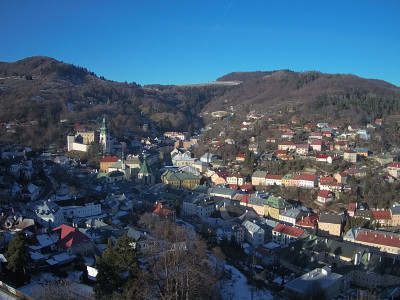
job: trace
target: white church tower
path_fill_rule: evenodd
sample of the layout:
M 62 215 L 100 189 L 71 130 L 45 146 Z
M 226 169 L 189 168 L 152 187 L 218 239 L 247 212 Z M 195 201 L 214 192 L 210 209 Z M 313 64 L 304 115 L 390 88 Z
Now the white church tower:
M 109 155 L 111 152 L 111 141 L 107 126 L 107 121 L 106 123 L 105 115 L 103 118 L 102 125 L 100 129 L 100 137 L 99 141 L 103 148 L 103 155 Z

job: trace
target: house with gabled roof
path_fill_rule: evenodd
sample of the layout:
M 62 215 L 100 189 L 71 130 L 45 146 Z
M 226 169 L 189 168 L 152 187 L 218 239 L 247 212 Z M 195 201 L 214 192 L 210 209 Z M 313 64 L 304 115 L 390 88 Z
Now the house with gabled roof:
M 367 228 L 354 227 L 347 232 L 344 236 L 344 241 L 349 241 L 355 243 L 366 245 L 371 247 L 378 248 L 382 252 L 384 252 L 399 255 L 400 253 L 400 235 L 396 233 L 366 229 Z
M 397 203 L 396 203 L 388 210 L 390 210 L 392 222 L 392 226 L 396 226 L 400 225 L 400 205 Z
M 317 186 L 318 182 L 318 176 L 317 176 L 313 174 L 308 174 L 304 173 L 300 175 L 299 186 L 302 187 L 309 188 L 313 188 Z
M 114 163 L 118 162 L 118 157 L 114 156 L 106 156 L 100 160 L 100 172 L 108 173 L 108 168 L 112 166 Z
M 347 210 L 348 214 L 350 217 L 354 217 L 355 212 L 357 208 L 357 203 L 350 203 L 348 204 L 348 208 Z
M 296 144 L 296 154 L 303 155 L 305 155 L 309 153 L 309 148 L 310 148 L 308 144 Z
M 285 156 L 288 154 L 288 150 L 276 150 L 274 151 L 275 155 L 277 155 L 280 159 L 280 157 Z
M 220 187 L 211 187 L 208 192 L 210 196 L 222 197 L 223 198 L 229 199 L 233 199 L 237 192 L 237 191 L 232 189 Z
M 343 187 L 342 183 L 336 182 L 322 182 L 324 183 L 320 183 L 319 186 L 321 190 L 326 190 L 332 192 L 338 192 L 342 191 Z
M 282 185 L 282 181 L 283 175 L 277 174 L 268 174 L 266 177 L 265 185 Z
M 325 204 L 334 200 L 335 195 L 330 191 L 328 190 L 320 190 L 317 197 L 317 201 L 321 203 Z
M 160 218 L 167 219 L 174 219 L 175 217 L 175 211 L 160 202 L 155 202 L 155 203 L 153 206 L 154 210 L 152 214 L 154 215 L 152 216 L 156 216 Z
M 325 144 L 323 140 L 315 139 L 317 140 L 312 140 L 310 144 L 310 148 L 314 151 L 322 151 L 324 147 Z
M 270 137 L 266 139 L 266 142 L 272 143 L 276 143 L 276 138 L 272 137 Z
M 93 253 L 94 245 L 93 241 L 87 236 L 81 232 L 80 232 L 78 228 L 71 227 L 67 225 L 63 224 L 58 227 L 53 229 L 53 232 L 59 234 L 59 239 L 57 243 L 57 246 L 62 249 L 66 250 L 68 254 L 78 255 L 76 254 L 84 255 Z
M 391 214 L 390 210 L 372 210 L 372 216 L 375 223 L 376 224 L 378 224 L 382 226 L 390 226 L 392 221 Z
M 265 202 L 264 213 L 264 215 L 270 218 L 277 220 L 279 220 L 279 216 L 280 212 L 284 210 L 286 206 L 287 207 L 284 199 L 273 195 L 269 195 Z
M 40 201 L 33 203 L 29 203 L 25 206 L 25 210 L 24 212 L 26 216 L 34 219 L 37 223 L 46 228 L 51 229 L 60 225 L 64 223 L 64 217 L 61 208 L 55 203 L 49 200 L 50 201 Z
M 388 169 L 388 173 L 392 176 L 396 178 L 400 178 L 400 162 L 394 162 L 396 163 L 389 164 L 387 168 Z
M 281 184 L 281 185 L 285 186 L 289 186 L 290 184 L 290 179 L 292 175 L 293 174 L 286 174 L 282 177 Z
M 278 145 L 278 150 L 283 150 L 292 151 L 296 150 L 296 144 L 292 142 L 283 142 Z
M 300 185 L 300 179 L 301 175 L 299 174 L 292 174 L 291 178 L 289 180 L 289 186 L 291 186 L 296 187 Z
M 174 172 L 167 170 L 161 176 L 163 183 L 178 187 L 184 187 L 188 189 L 190 189 L 194 187 L 195 186 L 200 184 L 200 178 L 190 173 L 184 172 Z
M 323 136 L 322 132 L 311 132 L 309 135 L 309 140 L 314 140 L 319 139 L 317 140 L 322 140 Z
M 228 184 L 239 185 L 243 185 L 244 183 L 244 179 L 242 175 L 238 173 L 234 173 L 236 174 L 231 174 L 226 177 L 226 181 Z
M 307 215 L 306 212 L 303 211 L 297 208 L 292 208 L 288 209 L 284 209 L 286 210 L 280 212 L 279 217 L 279 221 L 284 224 L 288 225 L 293 226 L 300 220 Z
M 338 183 L 345 184 L 347 183 L 348 175 L 346 172 L 339 172 L 334 175 L 334 177 L 337 181 Z
M 343 158 L 344 160 L 349 162 L 356 163 L 357 161 L 357 152 L 356 152 L 352 150 L 345 150 L 343 154 Z
M 272 231 L 272 241 L 280 245 L 287 245 L 301 238 L 305 231 L 304 229 L 297 228 L 290 226 L 282 224 L 279 224 L 275 226 L 275 227 Z
M 354 150 L 352 151 L 354 151 L 358 154 L 356 155 L 367 157 L 369 156 L 369 150 L 367 148 L 356 147 L 352 149 Z
M 304 229 L 315 229 L 317 225 L 319 217 L 319 214 L 313 214 L 305 217 L 300 220 L 295 224 L 297 226 L 295 227 L 300 227 Z
M 283 139 L 292 140 L 294 136 L 294 132 L 288 131 L 287 132 L 283 132 L 281 135 L 282 140 Z
M 348 145 L 347 141 L 338 141 L 334 142 L 334 149 L 337 150 L 341 151 L 348 150 Z
M 321 214 L 318 223 L 318 235 L 325 236 L 341 236 L 342 232 L 342 218 L 340 215 L 326 214 Z
M 264 244 L 264 229 L 255 223 L 247 220 L 242 223 L 243 228 L 245 229 L 244 233 L 244 237 L 245 241 L 246 241 L 255 247 L 257 247 Z
M 264 207 L 266 200 L 267 199 L 258 196 L 258 194 L 252 194 L 249 199 L 247 206 L 254 209 L 254 210 L 260 217 L 264 217 L 265 210 Z
M 241 162 L 245 161 L 246 155 L 244 154 L 240 154 L 236 155 L 236 161 L 240 161 Z

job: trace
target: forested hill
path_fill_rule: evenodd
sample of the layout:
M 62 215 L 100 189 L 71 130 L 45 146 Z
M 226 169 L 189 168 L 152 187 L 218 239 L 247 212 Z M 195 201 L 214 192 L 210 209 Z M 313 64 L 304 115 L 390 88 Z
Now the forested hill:
M 210 86 L 200 87 L 153 86 L 142 87 L 134 83 L 108 81 L 103 77 L 99 77 L 85 68 L 66 63 L 47 57 L 31 57 L 12 63 L 0 62 L 0 119 L 3 124 L 11 123 L 28 125 L 34 122 L 35 126 L 20 127 L 15 130 L 0 130 L 0 141 L 11 141 L 15 143 L 23 142 L 29 146 L 37 147 L 53 140 L 58 140 L 60 145 L 65 144 L 65 134 L 72 130 L 74 124 L 82 124 L 96 129 L 99 125 L 99 118 L 105 114 L 109 119 L 112 134 L 117 137 L 122 135 L 124 131 L 150 135 L 150 132 L 142 132 L 143 119 L 139 116 L 141 112 L 145 113 L 150 120 L 157 124 L 160 131 L 167 130 L 193 130 L 201 124 L 201 120 L 198 116 L 203 107 L 213 97 L 222 95 L 229 87 Z
M 210 85 L 176 86 L 149 85 L 143 87 L 135 83 L 119 82 L 111 81 L 84 68 L 45 57 L 30 57 L 13 63 L 0 62 L 0 118 L 3 126 L 0 127 L 0 142 L 20 143 L 33 147 L 40 147 L 51 141 L 58 141 L 60 146 L 65 145 L 65 135 L 72 130 L 75 124 L 81 124 L 93 129 L 97 129 L 102 115 L 108 116 L 111 133 L 117 137 L 123 136 L 123 132 L 129 131 L 137 134 L 150 135 L 149 131 L 143 133 L 143 112 L 161 131 L 168 130 L 193 131 L 202 125 L 200 112 L 234 108 L 238 114 L 251 110 L 258 110 L 264 112 L 282 110 L 288 107 L 295 107 L 297 115 L 305 120 L 326 118 L 343 119 L 365 122 L 372 118 L 400 114 L 400 88 L 383 81 L 361 78 L 353 75 L 327 74 L 313 71 L 300 73 L 287 70 L 260 72 L 234 72 L 218 78 L 218 81 L 242 82 L 237 85 L 214 84 Z M 24 125 L 11 129 L 6 127 L 8 123 Z
M 375 117 L 382 117 L 400 113 L 400 89 L 392 84 L 379 80 L 361 78 L 353 75 L 337 74 L 326 74 L 314 71 L 306 72 L 295 72 L 287 70 L 268 72 L 236 72 L 223 76 L 217 80 L 243 81 L 242 83 L 219 98 L 210 102 L 206 109 L 211 111 L 223 107 L 235 106 L 247 110 L 260 110 L 264 111 L 277 110 L 289 106 L 296 108 L 298 114 L 305 117 L 316 114 L 320 117 L 343 118 L 351 118 L 355 121 L 365 121 Z

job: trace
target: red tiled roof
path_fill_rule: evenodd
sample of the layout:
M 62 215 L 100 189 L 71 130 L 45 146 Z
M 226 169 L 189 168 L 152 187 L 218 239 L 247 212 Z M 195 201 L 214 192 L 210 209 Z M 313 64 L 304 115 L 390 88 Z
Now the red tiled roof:
M 244 154 L 239 154 L 235 157 L 238 158 L 244 158 L 247 156 Z
M 168 216 L 173 215 L 173 211 L 169 209 L 165 208 L 162 207 L 162 203 L 158 202 L 157 202 L 152 206 L 156 208 L 155 209 L 153 212 L 153 214 L 161 216 Z
M 373 209 L 372 214 L 375 220 L 390 220 L 391 218 L 391 214 L 389 210 L 378 211 L 374 211 Z
M 229 176 L 229 172 L 226 170 L 222 171 L 217 171 L 215 172 L 218 176 L 223 178 L 225 179 L 227 179 L 225 178 Z
M 318 136 L 318 137 L 322 136 L 322 133 L 320 132 L 314 132 L 310 133 L 310 136 Z
M 313 140 L 311 143 L 311 145 L 315 145 L 314 146 L 318 145 L 322 145 L 323 141 L 321 140 Z
M 400 162 L 395 162 L 397 163 L 393 163 L 388 166 L 388 167 L 395 168 L 400 168 Z
M 240 189 L 243 190 L 248 190 L 253 188 L 254 187 L 250 184 L 244 184 L 240 186 Z
M 308 149 L 309 147 L 309 145 L 307 144 L 296 144 L 296 148 L 299 149 Z
M 91 241 L 91 239 L 77 229 L 64 224 L 52 230 L 55 231 L 59 231 L 60 233 L 60 239 L 58 243 L 58 246 L 62 248 L 69 248 L 73 246 Z
M 304 233 L 304 230 L 302 229 L 289 226 L 282 224 L 277 224 L 273 230 L 273 231 L 282 233 L 286 235 L 292 236 L 298 238 Z
M 302 220 L 296 223 L 296 227 L 297 226 L 301 227 L 314 228 L 319 218 L 319 216 L 318 214 L 314 214 L 306 217 Z
M 239 186 L 235 184 L 230 184 L 229 183 L 228 188 L 236 190 L 238 190 Z
M 249 195 L 243 195 L 240 200 L 241 203 L 246 203 L 247 204 L 248 203 L 251 196 Z
M 304 174 L 304 173 L 300 175 L 300 180 L 311 181 L 315 181 L 317 177 L 316 175 L 310 174 Z
M 293 174 L 290 179 L 291 180 L 300 180 L 301 175 L 299 174 Z
M 287 154 L 287 150 L 275 150 L 275 154 L 279 155 L 280 154 Z
M 327 198 L 330 197 L 332 193 L 330 191 L 326 190 L 320 190 L 318 194 L 318 198 L 319 197 Z
M 321 154 L 317 155 L 316 154 L 316 159 L 327 159 L 329 156 Z
M 333 182 L 337 182 L 337 180 L 333 177 L 328 176 L 324 176 L 320 178 L 319 182 L 322 184 L 322 183 Z
M 102 158 L 100 162 L 103 163 L 110 162 L 114 162 L 112 163 L 118 162 L 118 158 L 114 156 L 107 156 L 103 158 L 103 160 Z
M 296 146 L 296 144 L 292 142 L 283 142 L 278 145 L 291 146 Z
M 281 180 L 283 177 L 283 175 L 268 174 L 266 178 L 267 179 L 277 180 Z
M 400 248 L 400 237 L 397 235 L 391 234 L 381 233 L 377 231 L 369 231 L 361 229 L 358 234 L 356 238 L 356 241 L 380 245 L 393 247 Z

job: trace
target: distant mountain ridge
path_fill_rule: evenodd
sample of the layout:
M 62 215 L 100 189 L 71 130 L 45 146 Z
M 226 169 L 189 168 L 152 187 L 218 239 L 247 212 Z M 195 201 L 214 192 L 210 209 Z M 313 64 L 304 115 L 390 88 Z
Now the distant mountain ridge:
M 268 111 L 280 109 L 284 106 L 290 106 L 295 107 L 297 111 L 305 115 L 318 113 L 322 115 L 327 115 L 338 118 L 347 118 L 357 113 L 355 120 L 359 117 L 361 122 L 372 117 L 381 117 L 400 112 L 400 89 L 394 85 L 381 80 L 360 78 L 354 75 L 336 74 L 327 74 L 315 71 L 303 72 L 295 72 L 288 70 L 280 70 L 268 72 L 234 72 L 218 78 L 218 80 L 242 80 L 242 84 L 229 91 L 220 98 L 212 100 L 206 107 L 207 110 L 213 111 L 225 106 L 236 106 L 264 111 Z
M 303 72 L 295 72 L 288 70 L 245 72 L 233 72 L 220 77 L 215 83 L 176 86 L 150 85 L 143 87 L 134 83 L 124 83 L 107 80 L 82 67 L 58 61 L 49 57 L 37 56 L 23 59 L 12 63 L 0 62 L 0 118 L 3 123 L 12 122 L 18 123 L 37 122 L 39 126 L 11 133 L 5 130 L 0 130 L 0 140 L 11 140 L 17 142 L 42 143 L 56 138 L 60 140 L 68 129 L 58 123 L 66 119 L 73 129 L 73 124 L 86 123 L 95 128 L 95 123 L 104 113 L 110 120 L 110 127 L 114 134 L 121 136 L 126 130 L 142 134 L 151 134 L 143 132 L 141 113 L 146 114 L 157 126 L 160 131 L 167 130 L 192 131 L 203 123 L 199 113 L 207 111 L 229 110 L 232 106 L 238 114 L 244 114 L 251 109 L 266 112 L 275 112 L 290 107 L 295 108 L 296 114 L 306 120 L 317 113 L 319 118 L 345 119 L 364 122 L 372 118 L 400 114 L 400 88 L 384 81 L 358 77 L 354 75 L 334 74 L 327 74 L 315 71 Z

